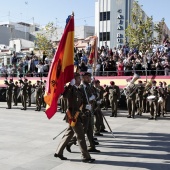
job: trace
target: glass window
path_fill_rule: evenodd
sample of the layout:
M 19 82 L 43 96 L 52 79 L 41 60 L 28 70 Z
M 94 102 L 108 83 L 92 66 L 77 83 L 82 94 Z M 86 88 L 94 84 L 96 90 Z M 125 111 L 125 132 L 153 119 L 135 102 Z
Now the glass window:
M 100 33 L 99 37 L 100 41 L 110 41 L 110 32 L 104 32 Z
M 100 21 L 103 21 L 110 20 L 110 11 L 106 11 L 108 12 L 100 12 Z

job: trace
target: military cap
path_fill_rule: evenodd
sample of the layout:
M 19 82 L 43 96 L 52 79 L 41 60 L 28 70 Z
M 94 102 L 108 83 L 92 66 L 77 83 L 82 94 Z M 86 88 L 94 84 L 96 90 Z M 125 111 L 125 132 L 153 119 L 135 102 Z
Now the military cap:
M 91 76 L 91 73 L 87 72 L 83 72 L 82 75 L 83 76 Z
M 97 84 L 101 82 L 99 80 L 95 80 L 94 83 Z
M 163 84 L 160 80 L 159 84 Z
M 138 83 L 142 83 L 141 79 L 140 81 L 139 79 Z
M 75 72 L 74 74 L 74 78 L 81 76 L 80 75 L 80 74 Z
M 104 84 L 104 87 L 106 87 L 106 84 Z
M 165 81 L 162 83 L 166 85 L 167 84 Z
M 116 82 L 112 81 L 111 80 L 110 85 L 114 85 L 115 83 Z
M 154 84 L 158 83 L 154 80 L 151 82 Z
M 24 79 L 24 81 L 28 81 L 28 79 Z
M 13 81 L 13 79 L 10 79 L 10 81 Z
M 38 79 L 37 82 L 40 82 Z

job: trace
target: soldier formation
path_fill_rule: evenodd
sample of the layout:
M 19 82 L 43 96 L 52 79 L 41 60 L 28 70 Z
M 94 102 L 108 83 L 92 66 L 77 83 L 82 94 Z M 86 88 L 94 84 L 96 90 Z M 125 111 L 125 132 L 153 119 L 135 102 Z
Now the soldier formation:
M 21 100 L 22 106 L 21 110 L 27 110 L 27 107 L 31 107 L 31 102 L 32 104 L 31 97 L 34 92 L 34 96 L 36 101 L 36 110 L 34 111 L 39 111 L 41 110 L 41 106 L 46 107 L 46 106 L 43 99 L 44 99 L 43 97 L 45 93 L 45 88 L 46 80 L 42 81 L 36 80 L 38 81 L 34 84 L 32 84 L 32 82 L 25 78 L 23 81 L 21 78 L 17 81 L 13 82 L 13 79 L 9 79 L 9 81 L 6 79 L 4 82 L 7 87 L 6 94 L 7 108 L 5 109 L 12 109 L 12 100 L 14 103 L 13 107 L 18 105 L 19 97 Z
M 102 110 L 108 110 L 109 107 L 111 107 L 111 113 L 110 117 L 115 117 L 119 116 L 117 111 L 118 109 L 118 105 L 121 95 L 125 95 L 127 103 L 128 114 L 127 118 L 135 118 L 135 115 L 140 115 L 141 117 L 143 113 L 150 112 L 149 120 L 156 119 L 160 116 L 164 116 L 166 114 L 167 96 L 169 92 L 166 82 L 159 82 L 159 87 L 156 86 L 156 80 L 143 83 L 140 79 L 136 85 L 135 81 L 140 78 L 136 75 L 132 78 L 127 79 L 127 86 L 121 92 L 119 87 L 115 85 L 115 81 L 111 81 L 109 86 L 105 85 L 102 87 L 99 80 L 92 79 L 91 74 L 85 71 L 80 77 L 80 73 L 75 73 L 74 77 L 69 84 L 66 86 L 64 91 L 60 98 L 61 110 L 62 113 L 66 113 L 65 118 L 64 118 L 69 124 L 68 128 L 66 128 L 65 133 L 61 140 L 57 149 L 54 155 L 54 157 L 60 158 L 62 160 L 67 160 L 67 158 L 63 156 L 63 152 L 65 148 L 68 152 L 71 152 L 71 146 L 78 142 L 82 156 L 82 161 L 88 163 L 94 162 L 96 160 L 90 157 L 90 152 L 101 152 L 95 146 L 99 144 L 94 136 L 103 136 L 102 133 L 106 132 L 104 122 L 105 121 L 109 128 L 113 136 L 114 136 L 109 125 L 102 112 Z M 21 78 L 19 81 L 20 86 L 16 80 L 15 84 L 11 78 L 9 81 L 5 80 L 5 84 L 7 85 L 6 97 L 8 106 L 7 109 L 11 109 L 12 97 L 15 107 L 18 103 L 18 99 L 20 96 L 23 108 L 20 110 L 27 110 L 27 107 L 31 107 L 31 96 L 33 93 L 36 100 L 36 111 L 40 111 L 42 106 L 45 107 L 45 103 L 43 98 L 45 91 L 46 81 L 37 81 L 37 83 L 32 85 L 31 82 L 26 79 L 22 80 Z M 85 136 L 87 137 L 88 147 L 86 143 Z

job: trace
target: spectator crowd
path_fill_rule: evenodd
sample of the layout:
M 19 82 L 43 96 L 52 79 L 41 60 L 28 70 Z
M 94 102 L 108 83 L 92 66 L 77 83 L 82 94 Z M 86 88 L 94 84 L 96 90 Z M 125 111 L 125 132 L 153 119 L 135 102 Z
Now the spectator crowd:
M 25 76 L 30 77 L 39 77 L 44 76 L 42 77 L 47 77 L 51 62 L 48 57 L 44 54 L 43 55 L 42 59 L 40 59 L 35 55 L 31 55 L 20 58 L 18 58 L 16 53 L 14 52 L 12 56 L 12 64 L 8 66 L 9 65 L 4 65 L 4 63 L 3 62 L 0 68 L 0 76 L 2 77 L 6 77 L 6 75 L 10 76 L 11 77 L 16 77 L 21 76 L 21 77 Z
M 148 50 L 143 53 L 136 49 L 131 48 L 126 45 L 121 48 L 109 48 L 105 41 L 105 45 L 98 49 L 98 57 L 95 66 L 89 63 L 89 57 L 91 49 L 91 46 L 88 42 L 85 49 L 79 49 L 75 47 L 74 52 L 75 52 L 74 63 L 75 67 L 81 72 L 93 72 L 95 76 L 130 76 L 136 73 L 139 75 L 163 75 L 167 76 L 170 75 L 170 42 L 166 41 L 163 45 L 153 45 L 151 52 Z M 42 77 L 40 76 L 46 77 L 50 68 L 51 60 L 44 53 L 41 59 L 34 55 L 26 56 L 22 58 L 18 58 L 16 53 L 13 53 L 12 58 L 12 64 L 8 66 L 2 63 L 0 69 L 0 76 L 5 77 L 7 73 L 10 76 L 15 77 L 23 75 L 29 77 Z

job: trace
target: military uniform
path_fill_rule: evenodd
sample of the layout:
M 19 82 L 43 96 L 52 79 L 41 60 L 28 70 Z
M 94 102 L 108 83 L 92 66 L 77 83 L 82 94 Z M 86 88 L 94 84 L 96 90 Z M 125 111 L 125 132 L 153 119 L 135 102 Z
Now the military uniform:
M 58 157 L 63 160 L 64 160 L 68 159 L 63 156 L 63 152 L 65 148 L 69 142 L 72 138 L 75 132 L 82 156 L 83 163 L 84 162 L 93 162 L 94 160 L 95 159 L 91 159 L 91 157 L 88 151 L 87 150 L 87 146 L 86 144 L 84 132 L 82 124 L 82 117 L 81 113 L 80 113 L 77 119 L 77 122 L 74 127 L 69 124 L 69 125 L 65 132 L 65 133 L 60 142 L 56 152 L 54 156 L 57 157 Z M 82 93 L 78 86 L 74 85 L 69 85 L 68 88 L 66 88 L 63 94 L 64 98 L 67 98 L 68 100 L 68 108 L 70 112 L 72 118 L 75 116 L 76 112 L 80 112 L 80 108 L 83 103 Z M 66 120 L 70 121 L 68 116 L 67 114 Z M 74 75 L 78 77 L 79 77 L 79 74 Z
M 159 82 L 159 86 L 160 85 L 158 89 L 158 98 L 159 96 L 158 101 L 158 115 L 156 116 L 162 116 L 160 115 L 164 116 L 165 111 L 164 110 L 165 96 L 165 92 L 166 93 L 162 85 L 164 84 L 161 82 Z
M 5 82 L 6 86 L 7 85 L 6 94 L 7 106 L 9 106 L 5 109 L 11 109 L 12 101 L 12 93 L 14 85 L 12 79 L 10 79 L 9 83 L 6 79 Z
M 87 136 L 89 143 L 89 147 L 88 151 L 91 152 L 101 152 L 95 148 L 95 145 L 93 139 L 93 129 L 92 118 L 93 114 L 91 110 L 92 110 L 92 104 L 95 97 L 92 92 L 92 90 L 89 84 L 91 80 L 91 74 L 86 72 L 82 74 L 83 78 L 83 84 L 80 85 L 80 88 L 83 95 L 83 108 L 82 110 L 83 114 L 82 118 L 84 131 L 87 135 Z
M 108 86 L 104 85 L 104 87 L 103 91 L 104 89 L 103 94 L 103 108 L 104 110 L 108 110 L 109 104 L 109 90 Z
M 148 119 L 157 119 L 158 109 L 158 88 L 156 86 L 156 81 L 153 81 L 153 85 L 149 91 L 149 95 L 151 95 L 155 96 L 155 99 L 151 100 L 149 100 L 150 106 L 150 118 Z
M 24 82 L 21 78 L 19 81 L 21 85 L 21 100 L 23 108 L 20 110 L 26 110 L 27 108 L 26 102 L 27 100 L 27 94 L 28 96 L 27 91 L 28 85 L 27 81 L 29 80 L 25 79 Z
M 133 117 L 134 119 L 135 113 L 135 109 L 136 105 L 135 100 L 136 102 L 136 85 L 134 83 L 130 83 L 125 89 L 125 93 L 127 101 L 128 115 L 127 119 L 128 118 L 132 118 Z M 130 81 L 130 79 L 127 79 L 127 81 Z
M 109 98 L 112 111 L 112 113 L 111 117 L 117 117 L 117 113 L 118 101 L 120 98 L 120 90 L 118 86 L 117 87 L 113 81 L 110 82 L 111 86 L 109 88 Z
M 33 86 L 32 85 L 30 80 L 27 88 L 28 98 L 28 107 L 31 107 L 31 100 L 32 90 Z
M 164 106 L 164 114 L 168 113 L 166 112 L 167 110 L 166 111 L 167 102 L 168 90 L 166 82 L 163 82 L 164 96 L 165 97 L 164 100 L 163 106 L 164 104 L 163 108 Z
M 46 81 L 45 79 L 43 83 L 42 81 L 42 98 L 41 96 L 42 103 L 42 105 L 45 109 L 46 105 L 46 104 L 44 100 L 45 90 L 46 85 Z
M 18 101 L 17 96 L 18 98 L 18 93 L 19 89 L 18 82 L 16 80 L 13 90 L 13 98 L 14 106 L 17 106 Z
M 105 130 L 104 121 L 103 123 L 103 118 L 101 110 L 101 105 L 103 97 L 103 91 L 104 93 L 103 87 L 100 86 L 100 82 L 99 80 L 95 80 L 95 87 L 97 95 L 96 98 L 96 108 L 94 113 L 95 115 L 95 125 L 94 123 L 95 127 L 94 129 L 95 131 L 95 135 L 98 136 L 103 136 L 103 135 L 99 133 L 101 132 L 106 132 Z
M 142 81 L 138 81 L 137 89 L 136 98 L 137 110 L 137 114 L 141 116 L 143 111 L 143 99 L 144 87 L 142 83 Z
M 35 88 L 35 92 L 36 106 L 36 110 L 34 111 L 40 111 L 41 110 L 42 98 L 42 87 L 39 80 L 38 82 L 37 80 L 37 84 L 33 87 Z

